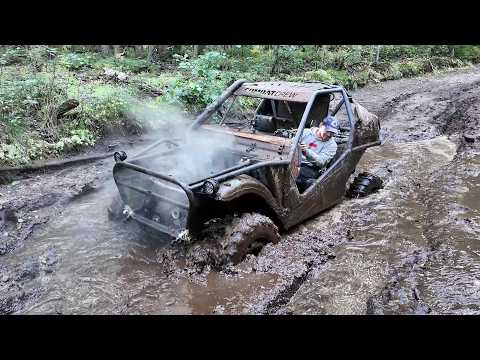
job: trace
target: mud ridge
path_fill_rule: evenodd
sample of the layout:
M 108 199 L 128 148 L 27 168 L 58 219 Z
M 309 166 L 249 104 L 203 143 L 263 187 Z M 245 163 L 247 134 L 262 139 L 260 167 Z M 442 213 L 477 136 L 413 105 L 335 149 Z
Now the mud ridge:
M 314 267 L 312 262 L 307 262 L 307 267 L 304 273 L 299 276 L 295 276 L 287 286 L 286 286 L 279 292 L 269 301 L 267 303 L 262 313 L 265 314 L 289 314 L 284 308 L 295 294 L 303 283 L 307 280 L 309 275 Z

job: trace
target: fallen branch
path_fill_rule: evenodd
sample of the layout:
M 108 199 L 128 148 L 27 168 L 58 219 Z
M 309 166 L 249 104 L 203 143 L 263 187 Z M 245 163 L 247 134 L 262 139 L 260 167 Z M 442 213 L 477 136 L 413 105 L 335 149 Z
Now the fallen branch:
M 10 167 L 0 167 L 0 172 L 17 172 L 32 171 L 42 169 L 61 167 L 67 165 L 72 165 L 81 163 L 86 162 L 93 161 L 113 156 L 114 152 L 110 152 L 108 153 L 104 153 L 95 155 L 87 156 L 82 156 L 69 159 L 48 162 L 40 164 L 34 165 L 30 165 Z

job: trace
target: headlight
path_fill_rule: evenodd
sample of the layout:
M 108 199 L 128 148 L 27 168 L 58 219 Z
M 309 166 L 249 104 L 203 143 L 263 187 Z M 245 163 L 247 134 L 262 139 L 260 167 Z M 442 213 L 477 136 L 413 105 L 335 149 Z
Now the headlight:
M 203 192 L 207 194 L 208 195 L 213 195 L 218 189 L 219 185 L 217 181 L 213 179 L 209 179 L 205 181 L 203 185 Z

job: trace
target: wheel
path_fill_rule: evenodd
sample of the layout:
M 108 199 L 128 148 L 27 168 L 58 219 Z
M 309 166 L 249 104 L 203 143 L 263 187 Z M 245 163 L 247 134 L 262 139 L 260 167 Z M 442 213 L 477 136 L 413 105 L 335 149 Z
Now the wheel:
M 252 254 L 257 255 L 266 243 L 279 243 L 280 237 L 277 227 L 269 217 L 255 213 L 245 213 L 241 215 L 233 218 L 230 223 L 226 225 L 224 237 L 219 241 L 222 248 L 222 255 L 224 262 L 230 262 L 236 265 L 243 260 L 247 254 Z
M 107 209 L 108 215 L 109 220 L 117 221 L 121 220 L 126 217 L 123 213 L 124 207 L 125 205 L 119 194 L 116 194 L 112 200 L 110 205 Z
M 366 172 L 362 172 L 356 177 L 347 192 L 347 197 L 351 198 L 355 198 L 364 197 L 382 188 L 383 186 L 383 181 L 377 176 Z

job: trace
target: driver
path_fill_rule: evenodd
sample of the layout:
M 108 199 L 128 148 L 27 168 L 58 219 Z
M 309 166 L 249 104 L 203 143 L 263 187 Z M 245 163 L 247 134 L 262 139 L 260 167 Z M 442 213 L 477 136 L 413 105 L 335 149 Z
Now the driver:
M 319 175 L 319 171 L 323 169 L 331 160 L 335 156 L 337 149 L 337 144 L 332 136 L 339 133 L 339 125 L 337 120 L 332 116 L 327 116 L 319 125 L 319 127 L 313 127 L 308 129 L 304 129 L 300 142 L 301 155 L 301 163 L 300 172 L 296 182 L 301 193 L 312 185 Z

